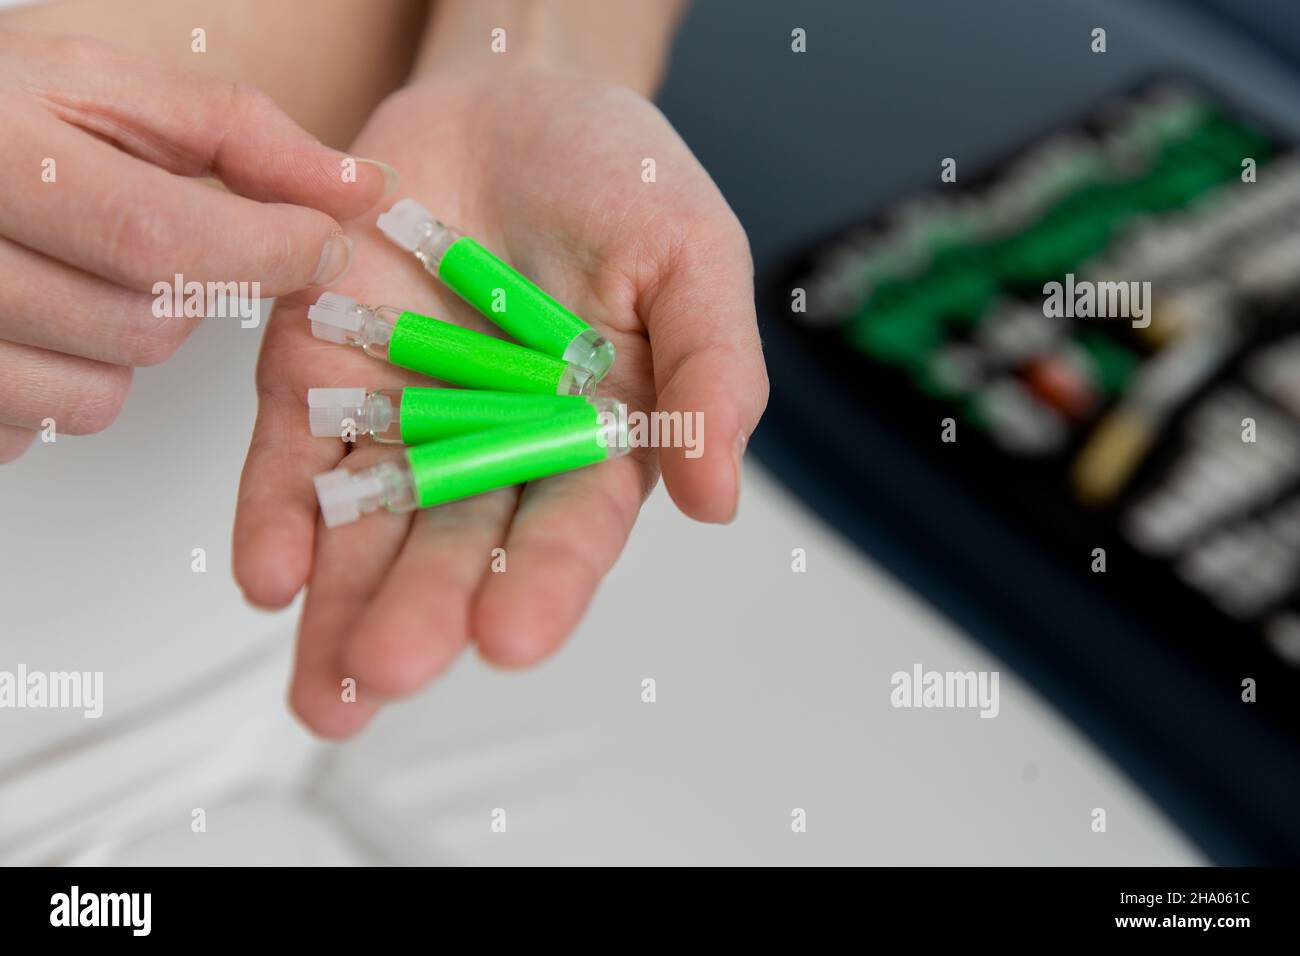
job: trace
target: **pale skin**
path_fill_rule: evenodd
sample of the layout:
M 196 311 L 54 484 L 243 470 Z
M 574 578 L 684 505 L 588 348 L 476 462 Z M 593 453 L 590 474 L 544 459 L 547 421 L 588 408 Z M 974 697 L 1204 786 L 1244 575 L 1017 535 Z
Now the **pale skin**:
M 235 529 L 235 575 L 250 602 L 281 607 L 307 586 L 289 702 L 306 725 L 323 736 L 342 737 L 358 731 L 385 701 L 415 692 L 441 673 L 471 644 L 491 663 L 512 667 L 531 665 L 551 654 L 573 630 L 626 540 L 642 503 L 661 473 L 678 508 L 701 521 L 727 522 L 737 513 L 743 448 L 767 401 L 767 384 L 754 318 L 752 271 L 745 235 L 711 180 L 645 95 L 655 87 L 677 11 L 676 4 L 453 2 L 434 10 L 406 85 L 382 100 L 349 149 L 391 164 L 403 177 L 391 200 L 410 196 L 500 254 L 599 328 L 618 348 L 618 362 L 599 390 L 641 408 L 704 413 L 704 455 L 687 459 L 681 449 L 643 450 L 600 466 L 408 515 L 377 514 L 327 532 L 318 519 L 311 477 L 339 465 L 364 466 L 383 450 L 312 438 L 306 433 L 306 388 L 314 386 L 388 387 L 417 383 L 417 378 L 355 351 L 312 339 L 304 313 L 320 286 L 282 297 L 266 329 L 257 375 L 260 409 L 244 472 Z M 350 272 L 329 287 L 368 303 L 397 305 L 489 331 L 491 327 L 381 236 L 369 211 L 343 225 L 353 244 Z M 491 29 L 507 29 L 508 53 L 491 52 Z M 348 677 L 357 682 L 359 701 L 345 704 L 340 689 Z M 492 572 L 492 553 L 505 549 L 506 572 Z M 656 182 L 643 180 L 645 158 L 655 160 Z
M 181 272 L 189 281 L 260 281 L 263 296 L 282 294 L 341 274 L 348 266 L 347 244 L 328 243 L 348 220 L 373 208 L 386 188 L 383 172 L 363 163 L 351 184 L 340 177 L 341 152 L 321 145 L 321 138 L 344 149 L 381 98 L 400 84 L 412 66 L 426 9 L 415 1 L 357 4 L 349 0 L 313 0 L 308 18 L 298 3 L 273 0 L 66 0 L 0 10 L 0 113 L 5 120 L 0 148 L 0 328 L 0 464 L 21 457 L 42 427 L 71 435 L 99 432 L 114 422 L 126 398 L 134 369 L 170 358 L 193 329 L 193 320 L 155 317 L 153 284 Z M 319 54 L 334 49 L 348 68 L 322 75 Z M 194 53 L 192 33 L 200 24 L 212 35 L 206 52 Z M 215 190 L 195 177 L 220 179 L 229 191 Z
M 5 118 L 5 135 L 0 138 L 0 167 L 12 187 L 0 191 L 0 461 L 20 456 L 44 420 L 68 434 L 85 434 L 106 428 L 121 408 L 134 366 L 154 364 L 170 356 L 192 329 L 192 321 L 156 316 L 152 309 L 154 283 L 178 272 L 198 282 L 259 279 L 264 295 L 282 294 L 342 273 L 350 250 L 339 223 L 374 205 L 385 185 L 378 168 L 363 166 L 355 184 L 339 183 L 340 155 L 316 142 L 260 92 L 158 64 L 140 64 L 129 54 L 84 38 L 0 32 L 0 110 Z M 192 177 L 217 176 L 230 189 L 216 190 Z M 225 222 L 231 237 L 212 235 L 211 222 Z

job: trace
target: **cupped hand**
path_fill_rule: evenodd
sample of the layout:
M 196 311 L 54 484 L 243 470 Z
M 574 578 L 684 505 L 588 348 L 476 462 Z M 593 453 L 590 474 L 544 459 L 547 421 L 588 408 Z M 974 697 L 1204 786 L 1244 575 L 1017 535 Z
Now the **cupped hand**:
M 588 468 L 408 515 L 376 514 L 327 531 L 319 522 L 311 477 L 347 461 L 360 468 L 394 447 L 311 438 L 306 424 L 308 387 L 393 387 L 429 383 L 350 348 L 313 339 L 305 310 L 318 291 L 281 300 L 267 328 L 258 372 L 259 414 L 242 480 L 235 532 L 235 575 L 249 600 L 264 607 L 284 606 L 307 584 L 290 699 L 306 725 L 325 736 L 345 736 L 362 727 L 384 701 L 414 692 L 440 673 L 473 641 L 487 660 L 505 666 L 530 665 L 551 653 L 577 624 L 601 579 L 614 563 L 661 468 L 672 497 L 684 513 L 704 521 L 730 521 L 737 507 L 743 446 L 766 405 L 767 383 L 755 322 L 751 262 L 744 232 L 712 182 L 660 113 L 640 96 L 581 77 L 534 71 L 431 75 L 387 99 L 353 148 L 391 163 L 403 175 L 403 190 L 449 224 L 475 237 L 593 324 L 617 345 L 617 362 L 598 390 L 638 409 L 703 413 L 703 455 L 689 458 L 681 448 L 644 450 Z M 370 305 L 390 304 L 489 331 L 491 327 L 378 232 L 371 216 L 347 227 L 355 243 L 352 271 L 335 289 Z M 504 549 L 504 570 L 492 570 L 496 548 Z M 357 701 L 348 700 L 349 679 L 356 681 Z
M 259 282 L 262 296 L 289 292 L 346 269 L 349 251 L 338 222 L 374 206 L 385 189 L 385 173 L 370 165 L 346 171 L 342 155 L 319 144 L 257 90 L 155 63 L 86 38 L 0 30 L 0 184 L 0 462 L 17 458 L 48 419 L 60 433 L 81 434 L 102 430 L 114 419 L 127 393 L 132 367 L 157 363 L 171 355 L 193 328 L 194 320 L 154 309 L 157 283 L 220 283 Z M 231 191 L 210 188 L 199 176 L 216 177 Z

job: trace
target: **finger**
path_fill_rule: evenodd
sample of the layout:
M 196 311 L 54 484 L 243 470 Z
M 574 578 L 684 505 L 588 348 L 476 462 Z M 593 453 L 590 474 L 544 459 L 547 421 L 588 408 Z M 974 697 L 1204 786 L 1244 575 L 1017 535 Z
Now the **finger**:
M 155 317 L 150 296 L 125 289 L 0 238 L 0 335 L 9 341 L 123 366 L 153 365 L 171 356 L 198 321 L 187 317 Z
M 479 643 L 480 654 L 496 665 L 514 667 L 531 665 L 555 650 L 579 622 L 598 584 L 620 554 L 644 498 L 654 483 L 654 472 L 646 457 L 635 455 L 608 461 L 594 467 L 530 483 L 523 492 L 505 544 L 506 572 L 487 575 L 473 607 L 472 631 Z
M 335 468 L 346 452 L 342 443 L 313 438 L 307 430 L 305 402 L 288 388 L 260 392 L 258 413 L 240 481 L 233 534 L 233 574 L 247 601 L 262 608 L 280 608 L 290 603 L 308 580 L 317 523 L 317 505 L 312 476 Z
M 29 85 L 61 119 L 91 132 L 150 163 L 185 176 L 215 175 L 238 193 L 251 199 L 309 206 L 344 221 L 369 210 L 394 184 L 391 170 L 367 164 L 347 165 L 345 156 L 317 142 L 260 90 L 146 59 L 101 42 L 82 37 L 34 35 L 32 42 L 49 47 L 51 56 L 37 60 L 52 65 L 29 78 Z
M 716 238 L 693 240 L 689 251 L 676 256 L 639 310 L 645 317 L 652 346 L 659 412 L 699 413 L 704 433 L 697 457 L 688 457 L 686 447 L 660 448 L 660 458 L 665 484 L 681 511 L 698 520 L 724 522 L 734 517 L 739 499 L 741 459 L 745 445 L 767 404 L 768 382 L 755 319 L 752 266 L 744 233 L 738 225 L 720 230 Z
M 44 184 L 33 171 L 33 188 L 0 190 L 0 233 L 22 245 L 131 289 L 154 292 L 159 282 L 169 289 L 177 273 L 187 282 L 260 282 L 263 296 L 273 296 L 337 278 L 349 263 L 351 247 L 337 223 L 324 213 L 301 206 L 255 202 L 173 174 L 132 157 L 35 109 L 13 109 L 6 117 L 6 136 L 0 139 L 0 168 L 41 170 L 42 156 L 56 158 L 56 180 Z
M 395 698 L 413 693 L 446 669 L 470 641 L 470 607 L 484 576 L 493 576 L 493 549 L 501 547 L 519 496 L 517 489 L 509 488 L 419 512 L 402 550 L 364 614 L 359 619 L 344 654 L 345 669 L 356 676 L 359 686 L 380 698 Z
M 367 697 L 356 678 L 343 664 L 343 651 L 348 637 L 366 606 L 374 600 L 410 529 L 411 515 L 393 515 L 382 510 L 358 522 L 325 530 L 322 524 L 317 538 L 312 573 L 300 621 L 294 671 L 290 691 L 290 706 L 312 731 L 329 739 L 349 736 L 365 725 L 377 710 L 377 702 Z M 384 452 L 370 447 L 348 455 L 348 468 L 366 468 Z
M 259 409 L 240 484 L 233 540 L 233 572 L 248 601 L 261 607 L 276 608 L 288 604 L 306 582 L 311 565 L 318 510 L 312 477 L 336 467 L 348 448 L 341 441 L 312 437 L 308 425 L 307 392 L 310 387 L 398 387 L 419 382 L 418 376 L 376 362 L 362 352 L 319 341 L 312 336 L 306 316 L 308 302 L 314 300 L 314 291 L 279 299 L 265 329 L 257 375 Z
M 0 423 L 31 429 L 43 428 L 52 420 L 57 433 L 81 435 L 102 431 L 114 421 L 124 404 L 131 380 L 131 369 L 0 340 Z
M 0 424 L 0 464 L 10 463 L 20 457 L 32 442 L 36 434 L 34 430 L 6 424 Z
M 258 361 L 258 410 L 239 486 L 232 542 L 232 572 L 246 599 L 257 607 L 278 608 L 287 605 L 303 587 L 310 573 L 317 523 L 317 504 L 312 480 L 314 475 L 335 468 L 348 450 L 342 443 L 312 437 L 307 420 L 306 389 L 299 380 L 303 355 L 312 355 L 314 344 L 304 329 L 306 306 L 295 296 L 279 300 L 267 324 Z
M 277 608 L 290 603 L 306 582 L 311 569 L 318 510 L 312 476 L 335 468 L 348 450 L 343 443 L 312 437 L 307 420 L 306 387 L 299 379 L 303 372 L 303 357 L 316 353 L 316 344 L 307 330 L 306 307 L 299 297 L 288 297 L 278 302 L 265 331 L 257 368 L 258 412 L 240 481 L 233 534 L 233 573 L 247 600 L 258 607 Z M 344 350 L 334 348 L 333 360 L 341 362 L 353 357 Z M 320 384 L 332 385 L 327 366 Z

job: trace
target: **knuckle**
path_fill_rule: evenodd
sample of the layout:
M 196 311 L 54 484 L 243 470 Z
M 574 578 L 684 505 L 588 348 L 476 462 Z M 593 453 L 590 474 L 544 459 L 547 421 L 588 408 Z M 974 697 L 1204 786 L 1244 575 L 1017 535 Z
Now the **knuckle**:
M 273 277 L 290 275 L 298 264 L 294 241 L 288 231 L 276 231 L 265 234 L 262 244 L 262 266 L 266 274 Z
M 242 81 L 232 81 L 229 90 L 229 108 L 231 119 L 237 121 L 247 119 L 251 120 L 269 111 L 278 109 L 272 97 L 259 88 Z
M 157 204 L 137 201 L 133 198 L 120 195 L 114 198 L 107 217 L 108 226 L 106 246 L 110 264 L 122 274 L 161 279 L 177 247 L 177 235 L 171 218 L 167 211 Z

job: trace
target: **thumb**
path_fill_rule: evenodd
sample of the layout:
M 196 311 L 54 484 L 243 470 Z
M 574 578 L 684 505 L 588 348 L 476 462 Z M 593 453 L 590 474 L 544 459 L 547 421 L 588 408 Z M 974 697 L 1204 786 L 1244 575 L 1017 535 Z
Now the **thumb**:
M 683 512 L 699 521 L 726 522 L 735 515 L 740 491 L 741 454 L 766 405 L 769 386 L 755 319 L 752 266 L 746 237 L 737 222 L 721 228 L 699 229 L 693 237 L 690 256 L 675 256 L 657 283 L 644 313 L 651 341 L 659 412 L 702 415 L 705 436 L 702 455 L 692 459 L 683 448 L 660 448 L 660 461 L 665 482 L 674 501 Z
M 353 158 L 321 144 L 299 126 L 264 93 L 252 87 L 155 62 L 84 37 L 33 37 L 33 43 L 51 45 L 50 56 L 35 57 L 30 82 L 62 119 L 106 139 L 127 152 L 171 172 L 189 176 L 216 176 L 235 193 L 262 202 L 280 202 L 316 208 L 337 220 L 347 220 L 363 214 L 396 185 L 396 174 L 384 164 Z

